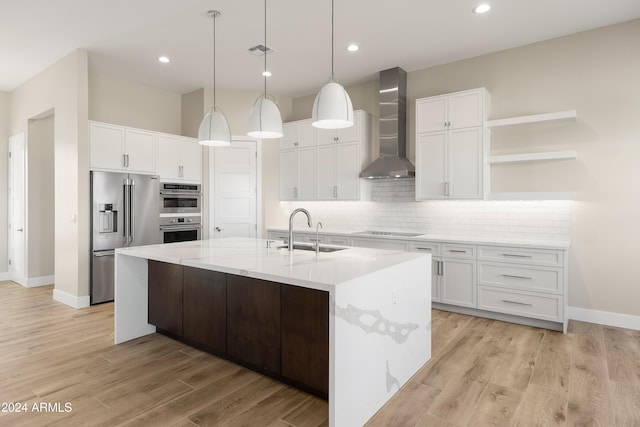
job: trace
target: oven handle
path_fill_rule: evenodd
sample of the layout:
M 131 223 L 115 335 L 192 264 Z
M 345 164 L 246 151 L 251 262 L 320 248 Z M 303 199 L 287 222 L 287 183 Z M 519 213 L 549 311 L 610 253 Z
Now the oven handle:
M 178 226 L 174 225 L 170 226 L 160 226 L 160 230 L 163 231 L 183 231 L 196 229 L 197 231 L 203 227 L 200 225 L 188 224 L 190 225 Z
M 162 195 L 171 195 L 190 196 L 201 196 L 202 192 L 189 192 L 169 191 L 165 191 L 161 190 L 160 193 Z

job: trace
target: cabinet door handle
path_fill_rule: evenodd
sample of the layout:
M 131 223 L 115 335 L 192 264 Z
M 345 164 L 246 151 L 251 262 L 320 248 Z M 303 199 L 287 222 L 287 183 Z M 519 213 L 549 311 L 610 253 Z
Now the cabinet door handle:
M 467 251 L 465 250 L 456 250 L 452 249 L 450 250 L 449 251 L 449 252 L 456 253 L 465 253 L 466 255 Z
M 513 254 L 503 253 L 502 256 L 509 257 L 527 258 L 531 258 L 533 256 L 529 255 Z
M 506 274 L 502 274 L 503 277 L 507 277 L 514 278 L 530 280 L 533 278 L 531 277 L 515 275 Z
M 130 155 L 126 154 L 126 167 L 129 167 L 129 156 Z
M 122 154 L 122 166 L 125 167 L 126 167 L 126 155 L 124 154 Z
M 333 189 L 333 197 L 336 198 L 338 197 L 338 190 L 337 186 L 334 186 Z
M 298 188 L 296 187 L 294 187 L 294 198 L 298 198 Z
M 449 195 L 449 182 L 445 182 L 444 185 L 444 192 L 446 197 L 449 197 L 450 193 Z
M 298 142 L 293 142 L 295 143 L 292 145 L 297 146 L 300 144 Z
M 439 261 L 440 266 L 439 270 L 439 274 L 440 276 L 444 276 L 444 261 Z
M 532 304 L 530 303 L 525 303 L 517 301 L 507 300 L 503 299 L 502 301 L 505 303 L 515 304 L 517 305 L 528 306 L 532 306 Z
M 432 251 L 432 248 L 426 247 L 416 247 L 417 250 L 421 250 Z

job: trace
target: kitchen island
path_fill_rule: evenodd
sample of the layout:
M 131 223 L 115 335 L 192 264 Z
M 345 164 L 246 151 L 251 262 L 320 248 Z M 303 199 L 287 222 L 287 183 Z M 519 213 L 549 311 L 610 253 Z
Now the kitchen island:
M 116 253 L 115 278 L 115 344 L 156 332 L 156 327 L 148 322 L 153 317 L 156 282 L 176 282 L 189 277 L 200 277 L 197 281 L 200 290 L 220 285 L 226 305 L 226 350 L 235 361 L 234 348 L 242 348 L 243 333 L 252 331 L 251 324 L 270 327 L 270 322 L 255 322 L 262 317 L 247 318 L 237 317 L 275 304 L 273 323 L 282 322 L 282 335 L 262 343 L 277 343 L 278 348 L 265 350 L 265 363 L 252 364 L 265 372 L 293 384 L 304 384 L 307 373 L 298 371 L 302 379 L 295 378 L 296 371 L 286 357 L 300 360 L 308 341 L 304 329 L 310 319 L 295 322 L 296 317 L 316 313 L 321 324 L 324 320 L 327 339 L 323 350 L 315 343 L 311 348 L 326 352 L 328 365 L 317 367 L 328 374 L 329 422 L 331 426 L 363 426 L 431 356 L 431 255 L 361 248 L 345 248 L 336 252 L 289 251 L 261 239 L 230 238 L 118 249 Z M 184 269 L 175 275 L 158 273 L 157 266 L 164 268 Z M 311 335 L 323 336 L 316 326 L 308 328 Z M 184 320 L 193 315 L 193 309 L 184 307 Z M 180 289 L 170 301 L 183 298 Z M 268 368 L 274 353 L 278 359 Z M 202 298 L 193 296 L 189 299 L 201 302 Z M 254 341 L 253 353 L 262 354 L 261 346 L 256 353 Z M 176 320 L 182 325 L 181 313 Z

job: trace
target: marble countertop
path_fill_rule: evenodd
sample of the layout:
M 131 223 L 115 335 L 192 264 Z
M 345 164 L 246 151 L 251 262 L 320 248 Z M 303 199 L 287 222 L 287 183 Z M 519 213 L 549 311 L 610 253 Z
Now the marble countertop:
M 409 252 L 350 247 L 336 252 L 316 254 L 312 251 L 279 249 L 275 243 L 272 248 L 267 248 L 267 239 L 226 238 L 217 239 L 134 247 L 117 249 L 115 253 L 125 255 L 245 276 L 303 287 L 328 291 L 351 280 L 397 265 L 423 257 L 429 262 L 430 255 Z
M 403 240 L 413 242 L 446 242 L 464 244 L 480 244 L 502 246 L 513 246 L 532 247 L 544 249 L 559 249 L 563 250 L 570 248 L 570 242 L 565 241 L 521 239 L 490 237 L 462 236 L 448 235 L 422 234 L 410 237 L 404 236 L 384 235 L 364 234 L 360 231 L 356 231 L 343 229 L 319 229 L 319 235 L 338 235 L 347 237 L 360 238 Z M 282 226 L 277 226 L 273 227 L 269 227 L 266 231 L 288 232 L 288 227 Z M 301 228 L 297 228 L 293 231 L 296 233 L 315 234 L 315 230 Z

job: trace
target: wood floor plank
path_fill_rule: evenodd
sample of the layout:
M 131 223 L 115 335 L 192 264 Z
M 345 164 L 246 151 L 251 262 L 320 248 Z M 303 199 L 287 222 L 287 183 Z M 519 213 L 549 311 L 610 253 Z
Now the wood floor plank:
M 533 384 L 528 384 L 515 415 L 513 425 L 521 427 L 540 427 L 565 426 L 567 418 L 567 405 L 568 393 L 554 388 L 549 388 Z
M 566 336 L 561 333 L 552 331 L 545 331 L 545 335 L 531 376 L 530 382 L 535 384 L 567 391 L 569 384 L 569 375 L 571 368 L 572 336 Z
M 437 397 L 427 412 L 445 420 L 455 424 L 466 425 L 474 415 L 473 408 L 475 407 L 488 384 L 462 378 L 460 377 L 449 382 Z
M 293 426 L 300 427 L 317 427 L 328 426 L 328 402 L 311 395 L 310 397 L 299 406 L 283 416 L 282 420 Z
M 613 412 L 606 360 L 602 357 L 592 357 L 576 353 L 573 357 L 571 364 L 570 385 L 568 399 L 568 416 L 567 421 L 568 425 L 595 425 L 610 426 L 614 425 L 615 419 Z
M 614 381 L 625 383 L 632 386 L 640 386 L 640 343 L 634 338 L 634 331 L 620 328 L 608 327 L 603 327 L 604 339 L 608 369 L 609 378 Z
M 517 390 L 524 391 L 529 383 L 535 364 L 536 358 L 540 349 L 544 335 L 544 331 L 538 328 L 528 327 L 520 327 L 505 350 L 502 356 L 498 367 L 491 378 L 489 382 L 499 385 Z
M 612 400 L 616 426 L 640 426 L 640 387 L 636 386 L 632 386 L 626 383 L 611 381 L 609 385 Z
M 473 415 L 468 424 L 470 426 L 511 426 L 517 408 L 522 398 L 522 392 L 497 385 L 489 383 L 480 397 L 473 411 Z
M 375 417 L 365 425 L 371 427 L 400 426 L 414 426 L 429 409 L 441 391 L 430 386 L 417 382 L 410 381 L 398 391 L 394 399 L 387 403 L 381 412 L 380 416 Z

